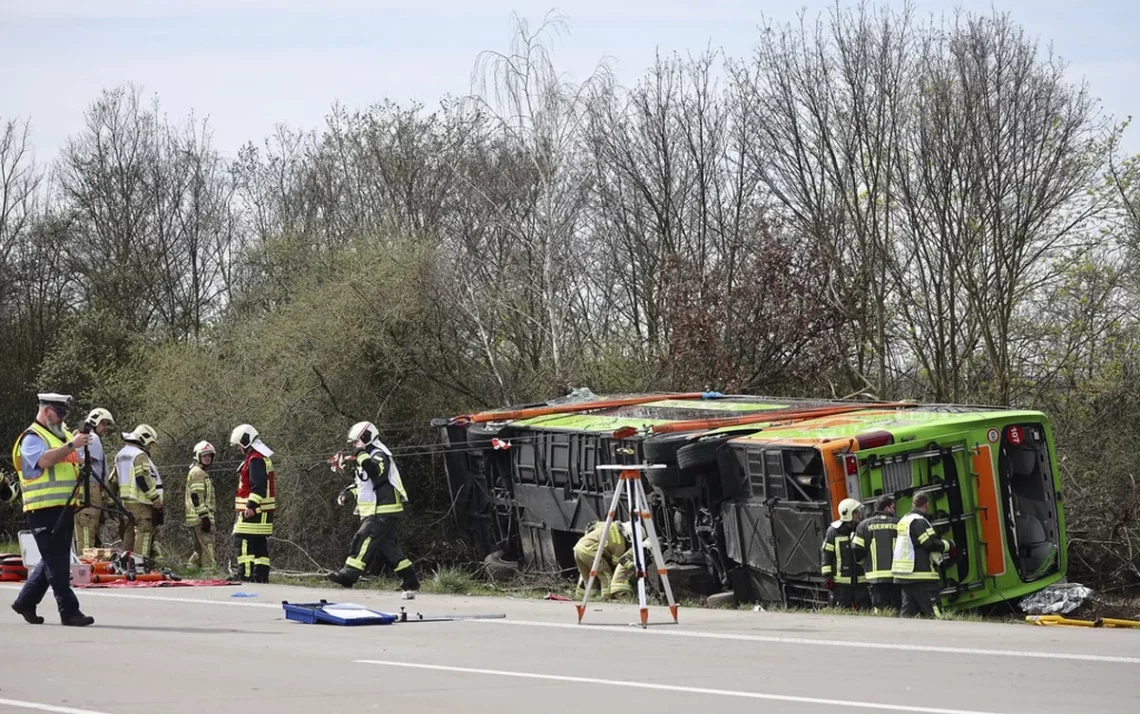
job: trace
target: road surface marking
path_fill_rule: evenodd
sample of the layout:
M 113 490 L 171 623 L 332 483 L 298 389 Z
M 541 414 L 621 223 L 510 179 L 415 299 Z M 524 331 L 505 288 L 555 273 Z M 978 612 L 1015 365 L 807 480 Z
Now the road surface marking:
M 60 714 L 108 714 L 105 712 L 99 712 L 92 710 L 82 709 L 15 700 L 0 698 L 0 705 L 4 705 L 17 708 L 49 712 Z
M 942 654 L 968 655 L 1140 665 L 1140 657 L 1024 650 L 1010 650 L 911 644 L 896 642 L 874 642 L 790 637 L 687 630 L 647 629 L 642 634 L 675 637 L 810 646 L 834 647 Z M 254 602 L 185 598 L 127 593 L 83 590 L 81 594 L 106 597 L 165 602 L 280 609 L 280 603 Z M 614 633 L 616 628 L 612 626 L 504 619 L 470 620 L 475 624 L 490 624 L 598 631 Z M 6 589 L 19 589 L 11 586 L 0 586 Z M 384 610 L 378 605 L 372 608 Z
M 81 597 L 94 596 L 166 602 L 237 606 L 281 609 L 281 603 L 253 602 L 226 600 L 215 600 L 200 598 L 183 598 L 154 595 L 148 595 L 119 592 L 111 592 L 81 588 L 74 588 L 76 595 Z M 18 589 L 17 587 L 2 586 L 6 589 Z
M 991 714 L 995 713 L 970 710 L 939 708 L 831 699 L 696 687 L 582 677 L 435 665 L 409 663 L 400 661 L 366 660 L 353 660 L 355 663 L 508 677 L 601 685 L 641 689 L 775 701 L 885 711 L 911 712 L 917 714 Z
M 888 650 L 945 654 L 979 655 L 1018 658 L 1028 658 L 1130 664 L 1140 664 L 1140 657 L 1133 657 L 1075 653 L 952 647 L 933 645 L 919 645 L 891 642 L 873 642 L 773 636 L 682 630 L 646 629 L 643 634 L 688 638 L 713 639 L 780 644 Z M 626 630 L 608 626 L 501 619 L 497 620 L 475 620 L 471 622 L 536 627 L 548 627 L 573 630 L 580 629 L 611 632 Z

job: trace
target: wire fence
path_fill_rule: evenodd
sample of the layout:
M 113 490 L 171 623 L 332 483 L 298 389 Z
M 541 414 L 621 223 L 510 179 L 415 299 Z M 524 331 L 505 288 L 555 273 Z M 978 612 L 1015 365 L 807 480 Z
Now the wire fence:
M 275 572 L 317 574 L 342 566 L 348 553 L 348 547 L 360 522 L 351 497 L 343 507 L 336 504 L 338 494 L 352 482 L 351 478 L 330 471 L 330 452 L 290 453 L 281 450 L 273 455 L 277 504 L 269 552 Z M 400 542 L 406 554 L 421 569 L 434 569 L 443 564 L 474 565 L 480 558 L 457 530 L 454 515 L 454 499 L 448 485 L 443 456 L 449 451 L 467 451 L 467 445 L 449 447 L 442 444 L 412 444 L 390 447 L 410 499 L 400 524 Z M 155 464 L 161 476 L 164 493 L 164 523 L 155 529 L 157 561 L 164 566 L 183 566 L 192 554 L 192 535 L 185 523 L 185 479 L 191 463 L 160 461 Z M 214 487 L 217 509 L 212 528 L 218 567 L 225 572 L 233 567 L 235 557 L 231 534 L 235 518 L 234 499 L 237 490 L 239 458 L 221 458 L 208 469 Z M 25 525 L 19 502 L 0 507 L 0 540 L 12 542 Z M 106 511 L 100 531 L 102 547 L 120 547 L 118 516 Z

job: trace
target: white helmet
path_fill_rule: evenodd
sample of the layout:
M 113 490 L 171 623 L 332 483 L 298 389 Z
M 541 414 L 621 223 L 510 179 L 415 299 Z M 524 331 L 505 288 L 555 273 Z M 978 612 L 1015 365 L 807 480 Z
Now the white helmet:
M 201 462 L 204 455 L 216 455 L 216 450 L 210 442 L 203 440 L 196 444 L 193 449 L 193 454 L 196 461 Z
M 131 432 L 125 432 L 120 435 L 124 441 L 133 442 L 145 447 L 149 446 L 155 443 L 157 439 L 157 435 L 154 429 L 146 424 L 140 424 Z
M 623 534 L 632 547 L 634 544 L 634 536 L 632 528 L 628 521 L 623 521 L 619 524 Z M 641 536 L 643 550 L 649 548 L 648 534 L 642 528 Z
M 229 441 L 231 445 L 238 446 L 245 448 L 250 447 L 259 435 L 256 429 L 252 426 L 248 424 L 241 424 L 232 431 Z
M 110 425 L 114 425 L 114 418 L 108 410 L 101 408 L 94 408 L 88 415 L 85 421 L 93 427 L 97 426 L 102 422 L 106 422 Z
M 862 503 L 853 498 L 845 498 L 838 504 L 838 512 L 840 521 L 845 522 L 851 522 L 856 511 L 862 508 Z
M 378 438 L 378 432 L 374 424 L 368 421 L 362 421 L 353 425 L 348 432 L 348 442 L 353 443 L 358 441 L 364 444 L 370 444 Z

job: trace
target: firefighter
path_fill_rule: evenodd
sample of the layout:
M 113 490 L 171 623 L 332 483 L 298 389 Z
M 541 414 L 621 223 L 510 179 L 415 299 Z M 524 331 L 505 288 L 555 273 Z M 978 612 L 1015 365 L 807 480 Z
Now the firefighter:
M 830 599 L 833 606 L 848 609 L 869 609 L 869 599 L 863 577 L 863 570 L 857 561 L 852 549 L 852 542 L 862 505 L 857 499 L 845 498 L 838 505 L 839 520 L 831 523 L 826 533 L 822 549 L 822 575 L 827 578 L 827 586 L 831 593 Z
M 121 433 L 121 437 L 125 444 L 116 455 L 115 462 L 120 497 L 128 511 L 133 515 L 135 523 L 133 529 L 125 519 L 120 524 L 124 550 L 137 553 L 145 558 L 153 558 L 156 517 L 164 508 L 161 483 L 156 466 L 150 457 L 149 449 L 158 439 L 154 429 L 146 424 L 139 424 L 133 431 Z
M 852 551 L 856 561 L 862 565 L 870 596 L 873 612 L 878 613 L 888 609 L 896 612 L 900 609 L 899 590 L 894 582 L 892 572 L 892 559 L 898 519 L 895 515 L 895 500 L 889 495 L 882 495 L 876 502 L 876 511 L 874 515 L 859 522 L 852 540 Z
M 952 540 L 939 538 L 926 516 L 929 505 L 928 493 L 918 492 L 913 497 L 911 512 L 898 521 L 891 571 L 895 582 L 901 586 L 901 616 L 908 617 L 920 614 L 940 618 L 942 614 L 940 606 L 940 575 L 938 567 L 944 554 L 953 554 L 954 544 Z
M 35 611 L 50 586 L 57 602 L 61 623 L 66 626 L 88 626 L 95 620 L 81 612 L 78 600 L 70 585 L 70 551 L 72 546 L 75 512 L 70 499 L 80 476 L 77 449 L 87 445 L 91 437 L 83 433 L 73 435 L 62 425 L 70 408 L 71 396 L 45 392 L 38 395 L 39 407 L 35 421 L 19 436 L 12 450 L 12 460 L 18 476 L 27 526 L 33 535 L 41 557 L 10 607 L 30 624 L 43 624 L 44 618 Z
M 597 575 L 603 599 L 621 596 L 632 595 L 635 570 L 633 547 L 634 541 L 630 524 L 626 522 L 611 522 L 602 557 L 598 564 Z M 600 521 L 591 526 L 575 545 L 573 550 L 575 562 L 579 570 L 580 576 L 577 594 L 581 598 L 585 593 L 585 586 L 589 581 L 590 572 L 600 545 L 605 521 Z M 642 542 L 644 547 L 648 547 L 647 540 L 643 537 Z
M 97 408 L 89 413 L 85 421 L 90 439 L 88 446 L 79 449 L 78 454 L 81 471 L 89 466 L 91 478 L 86 488 L 91 499 L 84 501 L 85 486 L 81 486 L 77 494 L 77 504 L 78 510 L 75 516 L 75 550 L 78 555 L 82 555 L 86 549 L 100 547 L 99 529 L 102 522 L 104 499 L 103 492 L 107 484 L 108 470 L 104 448 L 101 439 L 114 425 L 113 417 L 107 409 Z
M 268 539 L 273 533 L 273 519 L 276 508 L 275 476 L 271 459 L 274 452 L 262 442 L 256 429 L 248 424 L 241 424 L 233 430 L 230 437 L 230 444 L 242 452 L 243 460 L 238 470 L 239 481 L 235 499 L 235 523 L 233 529 L 233 540 L 234 550 L 237 555 L 237 577 L 244 581 L 267 583 L 269 579 L 270 563 Z
M 348 440 L 355 452 L 352 456 L 334 456 L 334 470 L 348 471 L 354 476 L 354 483 L 338 495 L 337 504 L 344 506 L 349 493 L 354 494 L 357 502 L 356 512 L 361 519 L 361 524 L 352 541 L 344 567 L 327 575 L 329 580 L 348 588 L 352 587 L 360 577 L 381 559 L 386 563 L 401 580 L 401 588 L 406 599 L 413 599 L 420 585 L 413 563 L 405 556 L 398 542 L 398 523 L 408 498 L 391 451 L 380 441 L 376 427 L 371 422 L 361 421 L 352 426 L 348 434 Z
M 188 473 L 185 491 L 185 524 L 190 530 L 194 550 L 189 560 L 190 566 L 211 569 L 215 567 L 215 552 L 213 531 L 216 509 L 215 495 L 211 479 L 207 470 L 212 463 L 216 452 L 211 443 L 207 441 L 200 441 L 194 446 L 193 453 L 195 461 Z

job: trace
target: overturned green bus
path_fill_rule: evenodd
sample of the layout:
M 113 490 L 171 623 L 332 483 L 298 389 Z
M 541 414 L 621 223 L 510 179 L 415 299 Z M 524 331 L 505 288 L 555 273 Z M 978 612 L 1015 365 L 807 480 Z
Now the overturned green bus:
M 820 543 L 839 502 L 850 495 L 869 506 L 881 493 L 894 495 L 901 515 L 918 489 L 932 494 L 931 523 L 960 546 L 955 558 L 942 561 L 943 605 L 953 610 L 1019 598 L 1064 578 L 1067 566 L 1065 522 L 1051 426 L 1045 413 L 975 406 L 810 400 L 690 393 L 633 395 L 540 404 L 437 420 L 448 448 L 446 467 L 460 525 L 483 553 L 519 563 L 528 571 L 573 574 L 572 546 L 592 522 L 604 518 L 614 487 L 614 472 L 595 468 L 603 464 L 659 463 L 669 466 L 644 477 L 671 582 L 700 596 L 732 591 L 738 600 L 810 606 L 826 603 L 825 579 L 820 575 Z

